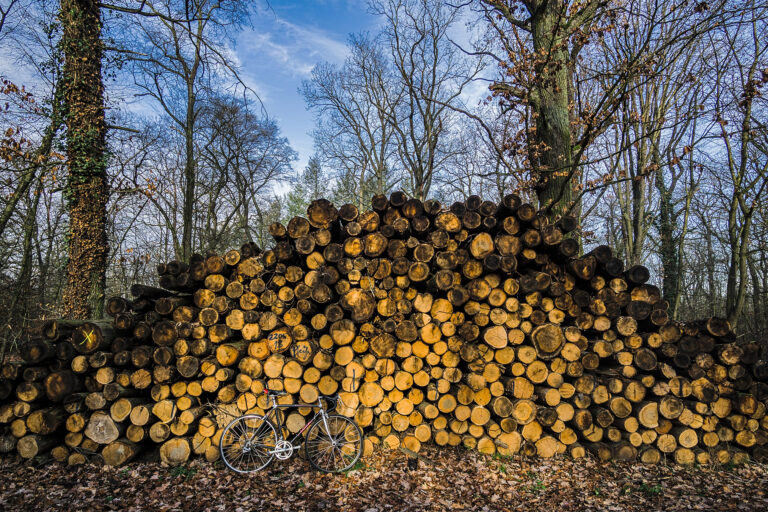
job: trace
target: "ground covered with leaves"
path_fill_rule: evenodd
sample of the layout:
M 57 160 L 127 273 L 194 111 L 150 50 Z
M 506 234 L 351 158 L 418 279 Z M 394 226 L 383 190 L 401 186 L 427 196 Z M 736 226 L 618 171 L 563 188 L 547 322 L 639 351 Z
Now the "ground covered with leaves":
M 459 449 L 426 449 L 415 470 L 410 468 L 405 455 L 399 452 L 379 452 L 366 458 L 347 474 L 332 475 L 315 472 L 300 458 L 274 464 L 264 471 L 241 476 L 225 469 L 220 463 L 192 462 L 185 466 L 172 468 L 156 462 L 138 462 L 116 469 L 95 464 L 73 467 L 52 463 L 32 468 L 15 458 L 0 459 L 0 510 L 54 510 L 253 511 L 359 511 L 364 512 L 441 510 L 514 511 L 547 511 L 744 510 L 753 511 L 768 510 L 768 466 L 755 464 L 709 469 L 659 465 L 655 466 L 627 463 L 602 463 L 592 459 L 572 460 L 564 458 L 541 460 L 489 457 Z

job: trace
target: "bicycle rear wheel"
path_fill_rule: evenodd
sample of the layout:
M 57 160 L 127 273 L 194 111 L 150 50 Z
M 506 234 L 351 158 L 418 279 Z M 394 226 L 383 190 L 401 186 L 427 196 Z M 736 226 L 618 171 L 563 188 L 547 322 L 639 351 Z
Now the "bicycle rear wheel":
M 312 466 L 321 471 L 328 472 L 342 472 L 350 469 L 356 464 L 362 454 L 363 444 L 362 432 L 358 425 L 348 418 L 340 415 L 327 415 L 327 429 L 325 422 L 321 419 L 315 422 L 306 434 L 305 445 L 305 454 Z
M 227 467 L 236 472 L 243 473 L 257 471 L 267 466 L 273 460 L 277 436 L 276 429 L 268 419 L 259 415 L 245 415 L 235 419 L 225 428 L 220 440 L 220 454 Z

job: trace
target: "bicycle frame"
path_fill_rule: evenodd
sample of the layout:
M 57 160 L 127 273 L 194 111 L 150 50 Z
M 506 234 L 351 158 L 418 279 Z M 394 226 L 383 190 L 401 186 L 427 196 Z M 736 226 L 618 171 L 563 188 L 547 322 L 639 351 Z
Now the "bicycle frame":
M 287 440 L 291 446 L 291 450 L 300 448 L 300 443 L 296 444 L 304 432 L 312 426 L 319 419 L 321 419 L 327 432 L 329 431 L 327 420 L 328 412 L 322 402 L 323 399 L 328 400 L 326 397 L 319 397 L 316 405 L 300 404 L 277 404 L 276 395 L 271 396 L 272 403 L 271 408 L 262 416 L 266 419 L 272 422 L 277 431 L 278 439 L 275 441 L 283 441 Z M 289 440 L 285 439 L 283 435 L 283 427 L 278 409 L 302 408 L 303 407 L 319 408 L 312 418 L 306 423 L 304 427 Z M 284 452 L 289 450 L 288 449 L 276 449 L 268 453 L 275 454 Z
M 272 403 L 260 414 L 246 414 L 237 417 L 226 426 L 219 441 L 220 453 L 226 465 L 231 469 L 239 473 L 245 473 L 265 468 L 275 457 L 286 461 L 303 443 L 309 463 L 318 470 L 326 472 L 339 472 L 350 468 L 361 456 L 363 449 L 363 435 L 359 426 L 351 419 L 343 415 L 331 414 L 338 404 L 343 403 L 338 395 L 329 396 L 325 395 L 319 396 L 315 404 L 295 403 L 281 404 L 277 403 L 277 393 L 264 390 Z M 279 409 L 296 409 L 308 406 L 315 413 L 295 435 L 284 431 L 285 425 Z M 330 432 L 338 426 L 344 427 L 340 432 Z

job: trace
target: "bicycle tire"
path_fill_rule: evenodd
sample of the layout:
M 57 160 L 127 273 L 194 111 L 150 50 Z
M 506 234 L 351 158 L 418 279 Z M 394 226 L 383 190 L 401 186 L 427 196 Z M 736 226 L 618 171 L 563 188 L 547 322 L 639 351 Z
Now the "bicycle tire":
M 361 429 L 354 421 L 344 416 L 336 414 L 326 415 L 328 426 L 328 431 L 322 418 L 315 422 L 307 432 L 304 444 L 306 458 L 315 469 L 325 472 L 341 472 L 351 469 L 358 461 L 363 451 L 363 438 Z
M 277 431 L 273 424 L 266 417 L 259 415 L 245 415 L 237 418 L 230 422 L 224 430 L 221 437 L 219 445 L 221 457 L 227 467 L 232 470 L 239 473 L 247 473 L 257 471 L 269 465 L 274 458 L 274 452 L 277 439 Z

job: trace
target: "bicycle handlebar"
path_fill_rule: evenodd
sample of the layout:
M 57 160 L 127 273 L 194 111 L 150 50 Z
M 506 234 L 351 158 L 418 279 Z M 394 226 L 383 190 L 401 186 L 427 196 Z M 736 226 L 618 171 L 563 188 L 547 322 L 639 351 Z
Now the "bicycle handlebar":
M 328 410 L 334 410 L 337 406 L 340 399 L 339 394 L 334 394 L 336 395 L 319 395 L 318 398 L 326 400 L 328 403 Z

